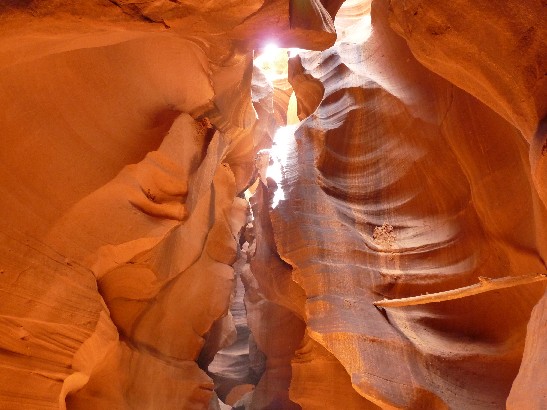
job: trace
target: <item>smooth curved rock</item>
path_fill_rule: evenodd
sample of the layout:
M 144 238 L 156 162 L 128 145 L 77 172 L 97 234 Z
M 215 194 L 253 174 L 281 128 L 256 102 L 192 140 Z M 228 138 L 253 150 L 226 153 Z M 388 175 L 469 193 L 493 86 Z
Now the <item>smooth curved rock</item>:
M 497 4 L 488 1 L 340 0 L 167 1 L 103 0 L 7 1 L 0 4 L 0 90 L 2 137 L 0 159 L 0 408 L 10 409 L 364 409 L 541 409 L 545 407 L 545 264 L 547 249 L 545 30 L 545 6 L 538 0 Z M 497 278 L 514 285 L 472 295 L 456 292 L 457 299 L 377 309 L 373 303 L 382 299 L 404 299 L 462 288 Z M 316 51 L 293 50 L 287 66 L 283 49 L 271 61 L 276 77 L 258 67 L 269 42 Z M 269 164 L 276 163 L 281 179 L 274 182 Z M 523 285 L 518 277 L 542 278 Z
M 543 2 L 538 0 L 524 2 L 512 1 L 500 5 L 487 1 L 460 1 L 448 3 L 441 1 L 407 1 L 391 0 L 390 5 L 392 26 L 405 38 L 417 59 L 427 67 L 476 97 L 521 131 L 524 137 L 530 140 L 536 129 L 538 122 L 547 112 L 547 91 L 545 68 L 547 63 L 546 40 L 547 29 L 545 22 L 547 11 Z
M 326 93 L 319 107 L 301 125 L 294 135 L 295 152 L 289 153 L 282 186 L 287 196 L 271 214 L 279 255 L 293 266 L 293 277 L 306 293 L 306 329 L 310 337 L 333 354 L 351 376 L 351 384 L 360 395 L 383 408 L 503 408 L 520 363 L 526 326 L 531 309 L 544 292 L 544 286 L 535 284 L 433 305 L 378 311 L 371 304 L 381 295 L 394 298 L 452 289 L 476 282 L 478 276 L 496 277 L 546 271 L 543 261 L 545 243 L 533 232 L 543 230 L 545 219 L 535 211 L 539 205 L 528 174 L 527 148 L 517 131 L 480 102 L 420 65 L 387 23 L 388 9 L 385 1 L 372 4 L 372 25 L 368 35 L 366 14 L 359 20 L 350 12 L 351 23 L 344 27 L 349 37 L 323 53 L 300 54 L 305 72 L 323 83 Z M 305 400 L 298 392 L 307 379 L 302 375 L 291 383 L 291 392 Z M 330 392 L 329 379 L 317 391 Z M 344 7 L 337 18 L 344 19 Z

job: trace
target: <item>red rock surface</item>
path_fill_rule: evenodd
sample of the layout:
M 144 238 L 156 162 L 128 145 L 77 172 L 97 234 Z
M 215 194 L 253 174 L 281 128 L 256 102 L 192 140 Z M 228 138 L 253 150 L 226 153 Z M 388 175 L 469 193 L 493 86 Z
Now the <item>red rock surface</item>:
M 9 0 L 0 4 L 0 92 L 2 136 L 0 184 L 0 409 L 459 409 L 546 409 L 547 352 L 545 280 L 446 300 L 436 294 L 501 278 L 546 273 L 547 242 L 546 127 L 546 6 L 540 1 L 473 1 L 365 0 L 141 1 Z M 303 49 L 286 64 L 286 51 L 279 51 L 270 65 L 278 75 L 273 81 L 258 57 L 268 42 Z M 383 299 L 404 299 L 429 293 L 438 302 L 412 306 L 376 308 L 373 303 Z M 266 176 L 271 143 L 282 177 L 277 182 Z M 297 122 L 276 135 L 276 128 Z

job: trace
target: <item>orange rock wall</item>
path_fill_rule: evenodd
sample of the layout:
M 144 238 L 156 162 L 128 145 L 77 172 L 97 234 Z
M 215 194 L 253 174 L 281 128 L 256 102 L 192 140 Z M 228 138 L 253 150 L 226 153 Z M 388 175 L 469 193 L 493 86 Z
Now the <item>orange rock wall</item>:
M 227 407 L 257 409 L 524 409 L 545 409 L 545 281 L 433 304 L 379 310 L 372 302 L 450 290 L 493 278 L 546 273 L 546 163 L 545 6 L 539 1 L 510 1 L 501 8 L 487 1 L 309 0 L 204 1 L 9 1 L 0 4 L 0 89 L 2 140 L 0 155 L 0 409 L 218 409 Z M 286 113 L 292 89 L 297 94 L 299 123 L 288 137 L 281 182 L 265 178 L 263 148 L 270 148 L 276 128 L 295 115 Z M 283 79 L 272 84 L 253 64 L 253 52 L 274 38 L 280 46 L 307 49 L 289 61 L 289 85 Z M 248 346 L 232 350 L 230 359 L 213 361 L 218 351 L 236 342 Z M 273 208 L 275 188 L 283 190 L 286 198 Z M 244 193 L 249 186 L 254 193 L 248 204 Z

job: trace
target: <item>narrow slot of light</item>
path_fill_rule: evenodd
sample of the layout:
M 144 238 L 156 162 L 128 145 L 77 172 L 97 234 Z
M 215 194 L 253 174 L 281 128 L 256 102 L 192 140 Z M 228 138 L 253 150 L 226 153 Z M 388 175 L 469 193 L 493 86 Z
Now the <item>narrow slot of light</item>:
M 267 43 L 259 52 L 259 53 L 255 60 L 255 64 L 261 66 L 265 66 L 263 65 L 269 66 L 274 62 L 277 56 L 279 48 L 276 43 Z
M 283 170 L 288 164 L 289 156 L 290 152 L 294 150 L 295 146 L 294 135 L 297 125 L 294 124 L 279 128 L 276 132 L 274 139 L 274 142 L 270 151 L 270 155 L 273 163 L 267 168 L 267 176 L 273 179 L 277 184 L 277 189 L 274 194 L 272 206 L 275 210 L 280 201 L 285 200 L 285 193 L 282 186 Z
M 254 65 L 260 68 L 268 80 L 273 83 L 280 80 L 286 79 L 287 71 L 287 57 L 288 49 L 280 48 L 276 43 L 270 42 L 264 45 L 261 49 L 257 50 L 257 54 L 254 61 Z
M 263 54 L 270 57 L 270 58 L 275 57 L 276 53 L 279 48 L 277 44 L 273 43 L 267 43 L 264 48 L 262 54 Z

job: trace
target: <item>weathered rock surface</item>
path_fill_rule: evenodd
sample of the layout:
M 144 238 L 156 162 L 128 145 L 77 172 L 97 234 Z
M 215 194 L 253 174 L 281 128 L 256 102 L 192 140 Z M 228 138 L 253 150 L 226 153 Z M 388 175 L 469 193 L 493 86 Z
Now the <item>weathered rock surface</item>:
M 451 290 L 496 278 L 546 273 L 547 243 L 547 174 L 545 5 L 538 0 L 498 5 L 488 1 L 346 0 L 163 1 L 103 0 L 10 1 L 0 4 L 0 92 L 2 136 L 0 164 L 0 409 L 394 409 L 542 409 L 547 406 L 545 361 L 547 304 L 544 281 L 418 306 L 376 308 L 372 302 Z M 253 50 L 261 51 L 269 40 L 281 46 L 308 49 L 288 61 L 289 82 L 284 78 L 285 61 L 276 60 L 278 76 L 271 80 L 253 62 Z M 302 122 L 285 130 L 275 149 L 288 151 L 281 160 L 281 182 L 265 177 L 268 154 L 276 128 L 299 118 Z M 275 189 L 285 197 L 277 204 Z
M 449 3 L 434 0 L 426 2 L 418 0 L 407 1 L 391 0 L 390 5 L 390 21 L 393 28 L 406 39 L 413 53 L 421 63 L 479 99 L 517 128 L 529 140 L 533 136 L 539 120 L 547 114 L 547 92 L 545 70 L 547 58 L 547 27 L 545 23 L 547 12 L 544 2 L 538 0 L 525 2 L 509 1 L 502 5 L 484 0 L 474 1 L 463 0 Z
M 480 277 L 517 276 L 532 272 L 545 273 L 545 213 L 529 174 L 528 145 L 522 137 L 523 131 L 512 126 L 485 105 L 418 63 L 405 42 L 388 25 L 388 3 L 379 1 L 372 4 L 372 23 L 366 15 L 367 6 L 347 1 L 337 16 L 338 44 L 322 53 L 301 53 L 299 60 L 292 63 L 294 88 L 303 100 L 318 93 L 317 80 L 323 85 L 324 93 L 317 109 L 306 118 L 295 133 L 281 185 L 286 197 L 271 214 L 279 256 L 293 266 L 293 277 L 306 293 L 306 334 L 342 365 L 351 378 L 344 382 L 373 405 L 388 408 L 503 408 L 520 366 L 528 318 L 546 286 L 533 284 L 448 302 L 380 311 L 370 305 L 380 297 L 400 298 L 458 288 L 478 282 Z M 304 407 L 313 408 L 306 385 L 308 373 L 301 372 L 291 382 L 291 396 Z M 316 402 L 328 402 L 333 382 L 340 386 L 343 379 L 323 377 L 314 390 Z M 324 361 L 324 355 L 311 349 L 306 362 Z M 527 334 L 533 347 L 538 332 L 534 328 Z M 526 356 L 538 355 L 531 346 Z M 302 366 L 296 358 L 292 368 L 297 369 Z M 520 378 L 531 371 L 523 368 Z
M 233 263 L 236 259 L 238 232 L 247 220 L 247 202 L 236 196 L 246 187 L 254 170 L 254 156 L 265 134 L 254 132 L 256 120 L 251 103 L 252 45 L 244 38 L 256 36 L 238 25 L 250 15 L 264 28 L 262 1 L 245 7 L 210 1 L 202 11 L 189 4 L 160 3 L 65 2 L 4 3 L 0 17 L 5 30 L 0 41 L 0 54 L 3 140 L 1 186 L 2 231 L 1 288 L 2 346 L 0 408 L 207 408 L 212 399 L 213 383 L 204 371 L 218 350 L 232 341 L 236 331 L 227 313 L 234 286 Z M 225 29 L 243 36 L 237 52 L 232 37 L 215 39 L 216 31 Z M 333 28 L 323 25 L 325 40 L 315 36 L 314 46 L 333 44 Z M 312 33 L 316 25 L 305 28 Z

